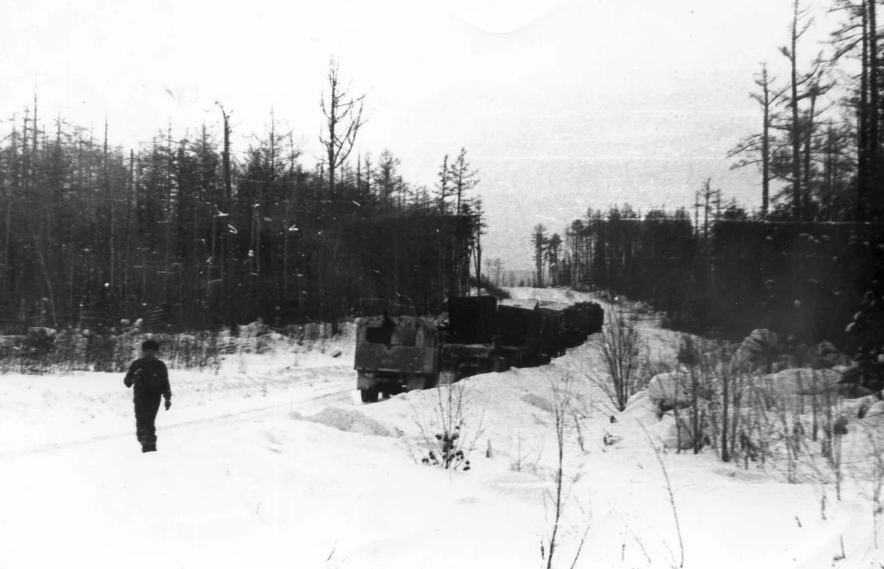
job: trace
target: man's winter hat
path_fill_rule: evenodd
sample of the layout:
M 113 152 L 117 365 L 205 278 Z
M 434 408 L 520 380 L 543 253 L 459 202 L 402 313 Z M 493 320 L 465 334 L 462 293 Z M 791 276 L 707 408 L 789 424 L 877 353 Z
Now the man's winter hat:
M 154 340 L 146 340 L 141 346 L 143 351 L 151 350 L 158 351 L 160 347 L 159 343 Z

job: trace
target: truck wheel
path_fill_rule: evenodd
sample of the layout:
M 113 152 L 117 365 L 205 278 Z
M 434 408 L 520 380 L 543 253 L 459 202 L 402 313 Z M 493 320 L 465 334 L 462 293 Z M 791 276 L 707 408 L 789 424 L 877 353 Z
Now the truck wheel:
M 361 399 L 363 403 L 374 403 L 378 401 L 379 390 L 377 386 L 365 388 L 360 390 Z
M 387 399 L 391 397 L 400 393 L 402 389 L 398 386 L 393 385 L 389 385 L 380 389 L 380 394 L 383 399 Z

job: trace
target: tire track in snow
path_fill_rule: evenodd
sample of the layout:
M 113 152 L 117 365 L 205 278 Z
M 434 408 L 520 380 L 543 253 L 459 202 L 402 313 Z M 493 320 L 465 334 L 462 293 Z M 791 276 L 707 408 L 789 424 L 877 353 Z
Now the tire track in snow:
M 301 397 L 290 399 L 283 403 L 187 420 L 167 424 L 158 429 L 160 432 L 175 429 L 208 427 L 214 425 L 261 420 L 283 412 L 299 411 L 324 402 L 337 399 L 349 400 L 353 386 L 344 387 L 333 383 L 328 388 L 310 392 Z M 125 437 L 134 437 L 134 428 L 125 431 L 60 442 L 41 445 L 29 448 L 0 452 L 0 462 L 49 452 L 58 451 Z

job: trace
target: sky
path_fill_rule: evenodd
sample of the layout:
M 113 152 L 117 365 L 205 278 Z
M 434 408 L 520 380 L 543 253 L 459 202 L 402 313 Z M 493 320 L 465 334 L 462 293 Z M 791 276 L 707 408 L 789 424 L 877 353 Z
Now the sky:
M 320 153 L 318 137 L 323 123 L 319 103 L 331 56 L 339 58 L 341 75 L 355 94 L 365 94 L 366 122 L 354 152 L 376 155 L 388 148 L 401 160 L 401 173 L 411 184 L 432 187 L 444 155 L 455 156 L 463 146 L 481 181 L 476 191 L 484 200 L 489 222 L 484 258 L 500 257 L 507 269 L 531 268 L 530 233 L 536 223 L 560 233 L 589 207 L 602 208 L 627 202 L 640 209 L 689 207 L 706 179 L 749 209 L 760 206 L 760 181 L 756 170 L 731 171 L 726 154 L 742 137 L 757 131 L 761 113 L 749 96 L 754 75 L 766 61 L 778 78 L 786 77 L 778 47 L 788 38 L 791 4 L 788 0 L 750 0 L 724 3 L 693 0 L 615 2 L 611 0 L 455 0 L 419 3 L 399 0 L 282 3 L 262 0 L 233 4 L 199 0 L 119 1 L 7 0 L 0 29 L 0 47 L 7 55 L 0 64 L 4 85 L 0 116 L 5 122 L 39 96 L 40 115 L 48 122 L 60 115 L 72 123 L 101 130 L 107 118 L 111 142 L 130 148 L 170 125 L 177 136 L 204 124 L 220 134 L 220 101 L 232 115 L 234 150 L 242 150 L 269 127 L 271 113 L 302 147 L 304 164 L 311 164 Z M 820 50 L 814 40 L 807 39 L 806 58 Z

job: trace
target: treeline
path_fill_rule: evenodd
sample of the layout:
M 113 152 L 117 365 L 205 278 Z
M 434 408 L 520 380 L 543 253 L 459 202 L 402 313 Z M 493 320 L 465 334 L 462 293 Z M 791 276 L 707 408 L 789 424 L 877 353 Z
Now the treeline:
M 434 311 L 449 294 L 467 294 L 471 260 L 481 257 L 482 203 L 467 193 L 478 182 L 463 149 L 455 161 L 445 159 L 439 186 L 432 190 L 407 183 L 399 172 L 399 160 L 389 151 L 346 159 L 355 138 L 341 140 L 341 131 L 325 135 L 338 153 L 314 168 L 306 170 L 299 161 L 300 152 L 291 133 L 281 133 L 274 118 L 268 131 L 235 155 L 230 145 L 229 113 L 222 108 L 223 132 L 217 135 L 206 127 L 177 136 L 167 127 L 137 149 L 126 151 L 109 141 L 110 124 L 100 132 L 68 125 L 60 116 L 49 127 L 40 122 L 36 100 L 0 139 L 0 316 L 5 325 L 112 325 L 122 318 L 150 320 L 158 327 L 204 328 L 248 322 L 261 316 L 269 325 L 331 319 L 356 313 L 375 299 L 397 302 L 423 312 Z M 343 102 L 339 97 L 325 100 L 323 108 L 333 115 Z M 348 116 L 336 115 L 338 129 L 346 127 Z
M 641 215 L 628 205 L 609 208 L 607 212 L 592 210 L 565 230 L 565 239 L 553 239 L 541 225 L 534 228 L 533 241 L 542 245 L 537 249 L 538 277 L 542 283 L 554 286 L 583 286 L 612 291 L 638 301 L 645 301 L 666 314 L 666 325 L 679 330 L 709 333 L 737 341 L 756 328 L 769 328 L 800 344 L 827 340 L 852 349 L 870 339 L 848 333 L 847 326 L 884 269 L 884 225 L 849 222 L 811 222 L 805 223 L 751 219 L 735 206 L 709 219 L 707 224 L 696 224 L 686 209 L 671 212 L 655 209 Z

